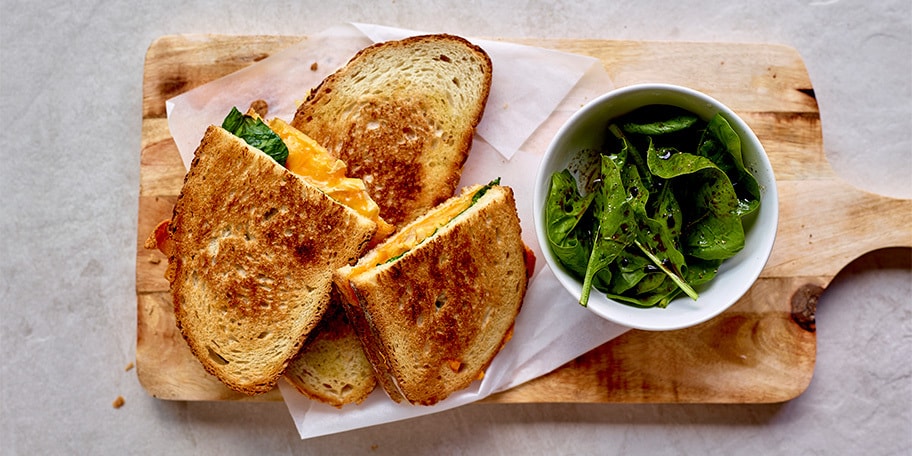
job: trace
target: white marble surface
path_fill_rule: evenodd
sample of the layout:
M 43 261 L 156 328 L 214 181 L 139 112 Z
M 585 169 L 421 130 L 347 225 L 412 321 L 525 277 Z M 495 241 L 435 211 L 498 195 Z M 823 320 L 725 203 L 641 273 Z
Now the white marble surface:
M 910 454 L 912 450 L 912 287 L 909 249 L 883 251 L 864 257 L 845 268 L 821 298 L 818 314 L 818 359 L 814 377 L 806 393 L 788 403 L 771 405 L 472 405 L 424 418 L 300 441 L 283 404 L 195 403 L 163 402 L 148 397 L 126 365 L 133 361 L 135 346 L 134 250 L 136 231 L 143 59 L 146 48 L 154 38 L 171 33 L 308 34 L 340 22 L 357 21 L 476 36 L 771 42 L 793 46 L 804 56 L 820 107 L 826 151 L 834 169 L 847 181 L 863 189 L 895 197 L 912 198 L 912 3 L 905 0 L 867 2 L 831 0 L 731 2 L 585 1 L 412 1 L 234 2 L 196 1 L 2 1 L 0 8 L 0 103 L 3 145 L 0 151 L 0 389 L 0 454 L 606 454 Z M 119 410 L 110 405 L 118 395 L 126 400 Z

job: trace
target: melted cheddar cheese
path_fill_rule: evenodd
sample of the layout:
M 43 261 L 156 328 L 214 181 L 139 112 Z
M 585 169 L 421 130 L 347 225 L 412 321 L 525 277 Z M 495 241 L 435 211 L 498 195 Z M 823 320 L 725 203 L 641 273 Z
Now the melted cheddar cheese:
M 472 205 L 475 192 L 466 192 L 443 206 L 434 209 L 423 218 L 416 222 L 403 228 L 369 253 L 351 272 L 350 277 L 356 276 L 378 265 L 386 262 L 403 254 L 418 245 Z
M 310 137 L 278 118 L 268 121 L 268 126 L 283 140 L 289 151 L 285 165 L 287 169 L 301 177 L 341 204 L 345 205 L 378 224 L 378 228 L 372 243 L 376 243 L 393 232 L 395 228 L 380 217 L 380 208 L 367 192 L 364 182 L 361 179 L 346 177 L 347 166 L 343 161 L 335 158 L 323 147 Z

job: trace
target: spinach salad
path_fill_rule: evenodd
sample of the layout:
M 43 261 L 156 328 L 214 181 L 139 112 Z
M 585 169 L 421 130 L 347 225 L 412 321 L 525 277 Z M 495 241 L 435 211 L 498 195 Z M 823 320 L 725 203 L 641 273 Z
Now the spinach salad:
M 564 268 L 584 281 L 579 304 L 586 306 L 593 286 L 611 299 L 638 307 L 664 307 L 683 293 L 696 301 L 698 295 L 695 288 L 715 277 L 721 262 L 735 255 L 744 247 L 745 235 L 742 218 L 758 210 L 760 203 L 760 186 L 743 163 L 740 138 L 723 116 L 717 114 L 707 122 L 685 109 L 665 105 L 649 105 L 613 120 L 607 125 L 608 137 L 602 149 L 580 151 L 581 161 L 551 176 L 550 189 L 545 205 L 545 222 L 550 248 Z

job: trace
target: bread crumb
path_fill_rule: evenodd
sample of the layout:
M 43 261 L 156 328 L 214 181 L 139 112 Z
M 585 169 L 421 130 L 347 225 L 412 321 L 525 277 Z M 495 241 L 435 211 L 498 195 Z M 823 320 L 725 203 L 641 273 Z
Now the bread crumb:
M 161 261 L 161 259 L 157 256 L 155 254 L 151 254 L 149 257 L 149 263 L 154 264 L 159 264 Z
M 131 362 L 127 364 L 124 370 L 127 371 L 129 371 L 133 369 L 134 368 L 134 364 L 135 363 Z
M 377 450 L 379 445 L 377 444 L 372 444 L 370 448 L 371 448 L 372 451 L 376 451 Z
M 113 401 L 112 405 L 115 409 L 119 409 L 120 408 L 124 405 L 125 401 L 123 397 L 119 396 Z
M 254 111 L 262 118 L 266 118 L 268 111 L 268 104 L 265 100 L 259 99 L 254 101 L 250 104 L 249 109 Z
M 317 62 L 313 62 L 310 67 L 310 70 L 313 71 L 317 71 L 318 67 L 318 63 Z
M 507 103 L 506 103 L 503 105 L 503 109 L 506 110 L 509 108 L 509 104 Z

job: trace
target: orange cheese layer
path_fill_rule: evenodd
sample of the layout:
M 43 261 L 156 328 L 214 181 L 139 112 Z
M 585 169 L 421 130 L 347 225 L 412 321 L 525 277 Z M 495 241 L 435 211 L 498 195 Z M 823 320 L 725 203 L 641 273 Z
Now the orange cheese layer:
M 475 192 L 466 192 L 450 202 L 429 212 L 423 219 L 405 227 L 366 255 L 351 272 L 351 277 L 356 276 L 374 267 L 400 255 L 410 250 L 432 235 L 435 231 L 446 224 L 471 206 Z
M 362 179 L 346 177 L 347 166 L 344 162 L 334 157 L 323 147 L 310 137 L 278 118 L 274 118 L 268 122 L 269 127 L 282 139 L 289 151 L 285 167 L 321 190 L 336 201 L 349 207 L 365 217 L 377 223 L 378 227 L 374 240 L 382 239 L 394 231 L 394 227 L 383 220 L 379 215 L 380 209 L 374 200 L 370 197 Z

